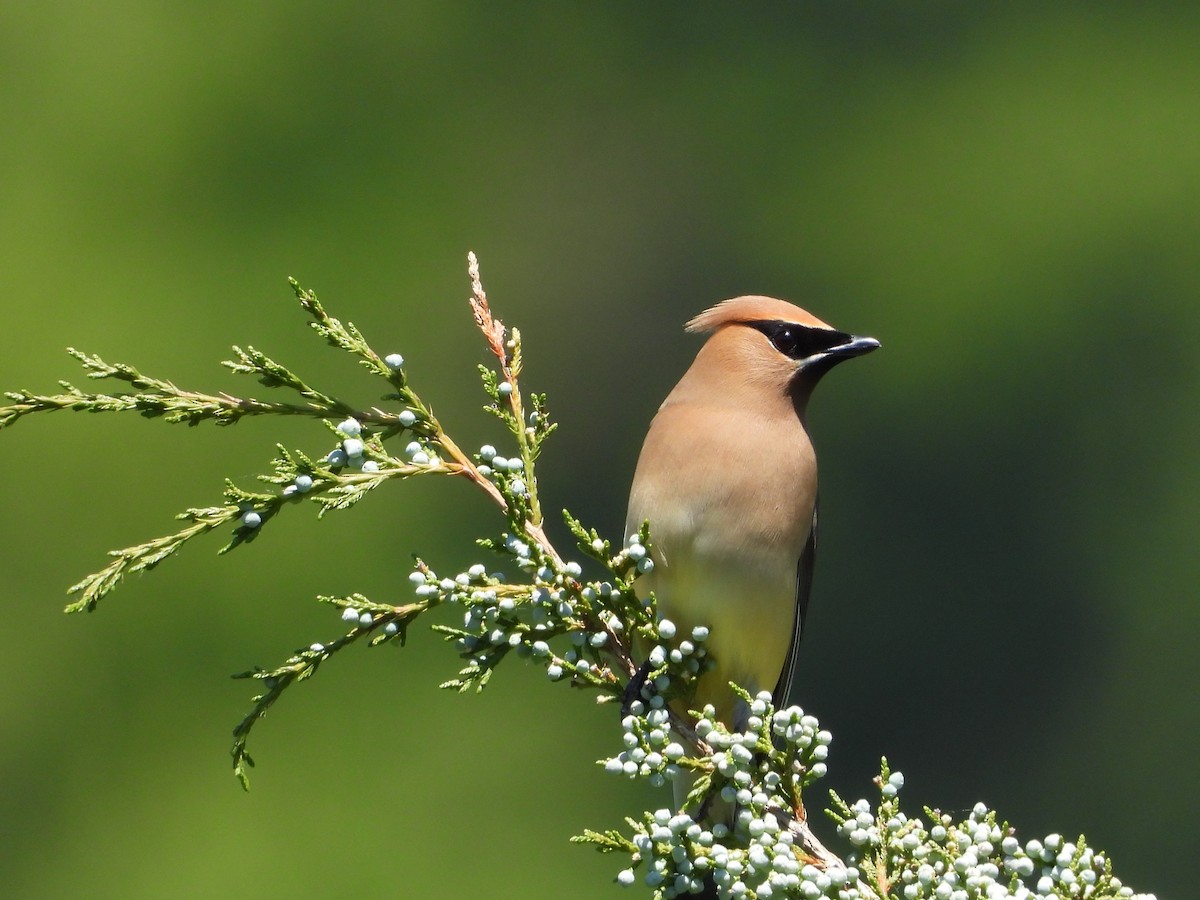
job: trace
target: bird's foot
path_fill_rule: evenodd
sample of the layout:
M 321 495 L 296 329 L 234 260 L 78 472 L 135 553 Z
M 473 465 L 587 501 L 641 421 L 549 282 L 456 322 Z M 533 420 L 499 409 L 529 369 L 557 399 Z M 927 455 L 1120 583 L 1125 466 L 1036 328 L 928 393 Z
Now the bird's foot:
M 641 699 L 642 690 L 646 683 L 651 667 L 650 661 L 646 659 L 630 679 L 623 692 L 620 713 L 622 720 L 629 714 L 633 703 Z

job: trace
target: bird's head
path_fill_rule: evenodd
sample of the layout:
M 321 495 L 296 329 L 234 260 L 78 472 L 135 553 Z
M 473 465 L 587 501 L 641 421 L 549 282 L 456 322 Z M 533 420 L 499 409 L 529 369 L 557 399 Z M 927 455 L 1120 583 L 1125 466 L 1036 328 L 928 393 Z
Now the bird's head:
M 703 312 L 686 324 L 689 332 L 712 333 L 693 366 L 714 387 L 736 395 L 745 390 L 785 397 L 802 406 L 820 377 L 841 361 L 870 352 L 881 345 L 875 338 L 855 336 L 838 330 L 791 303 L 764 296 L 742 296 L 721 302 Z

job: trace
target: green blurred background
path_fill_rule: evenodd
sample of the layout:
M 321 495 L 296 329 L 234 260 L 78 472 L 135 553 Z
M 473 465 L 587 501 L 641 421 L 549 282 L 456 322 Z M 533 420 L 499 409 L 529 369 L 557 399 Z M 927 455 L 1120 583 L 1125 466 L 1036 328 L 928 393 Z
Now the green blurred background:
M 836 372 L 820 390 L 811 421 L 823 466 L 822 550 L 798 698 L 836 734 L 829 783 L 861 797 L 882 753 L 907 774 L 909 800 L 961 811 L 982 798 L 1032 835 L 1085 832 L 1139 889 L 1188 896 L 1197 778 L 1199 424 L 1200 15 L 1181 4 L 731 4 L 153 3 L 0 5 L 0 387 L 47 390 L 79 370 L 61 351 L 71 344 L 199 388 L 251 389 L 216 365 L 234 341 L 263 348 L 318 383 L 372 401 L 379 386 L 310 336 L 283 280 L 293 274 L 385 350 L 405 353 L 412 377 L 466 447 L 500 436 L 482 413 L 473 365 L 485 358 L 466 308 L 465 251 L 477 250 L 494 306 L 526 335 L 529 387 L 548 390 L 561 427 L 541 470 L 546 501 L 615 534 L 645 425 L 698 346 L 680 324 L 715 299 L 751 291 L 790 297 L 841 327 L 881 338 L 884 351 Z M 216 501 L 225 474 L 249 486 L 278 440 L 319 453 L 329 442 L 311 423 L 252 421 L 228 430 L 60 414 L 1 434 L 0 879 L 7 897 L 616 897 L 614 861 L 566 843 L 567 835 L 666 799 L 607 777 L 592 762 L 617 746 L 613 714 L 515 664 L 479 699 L 437 691 L 457 662 L 421 628 L 406 650 L 347 651 L 259 727 L 254 792 L 243 796 L 228 768 L 229 735 L 252 691 L 226 676 L 340 631 L 337 615 L 311 601 L 317 592 L 404 598 L 410 552 L 450 570 L 474 559 L 469 540 L 497 525 L 487 503 L 456 482 L 400 484 L 320 524 L 305 509 L 280 519 L 251 547 L 217 560 L 215 536 L 115 594 L 93 616 L 63 617 L 64 587 L 103 564 L 105 551 L 165 533 L 179 509 Z

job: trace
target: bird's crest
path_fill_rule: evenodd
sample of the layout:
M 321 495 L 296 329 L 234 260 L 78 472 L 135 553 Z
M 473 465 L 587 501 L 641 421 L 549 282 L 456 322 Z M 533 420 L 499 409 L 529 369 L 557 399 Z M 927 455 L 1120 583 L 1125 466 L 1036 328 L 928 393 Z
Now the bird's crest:
M 691 319 L 685 327 L 688 332 L 698 333 L 713 332 L 724 325 L 763 321 L 786 321 L 806 326 L 833 330 L 830 326 L 799 307 L 785 301 L 764 296 L 750 295 L 725 300 L 713 306 Z

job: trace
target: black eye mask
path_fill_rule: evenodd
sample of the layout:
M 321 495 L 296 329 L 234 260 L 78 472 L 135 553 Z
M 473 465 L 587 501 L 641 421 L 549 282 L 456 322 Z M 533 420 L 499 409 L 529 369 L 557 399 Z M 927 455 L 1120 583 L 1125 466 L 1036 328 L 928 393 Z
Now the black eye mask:
M 830 329 L 807 326 L 791 322 L 770 320 L 746 323 L 751 327 L 763 333 L 780 353 L 794 360 L 803 360 L 826 351 L 834 347 L 845 344 L 853 339 L 851 335 Z

